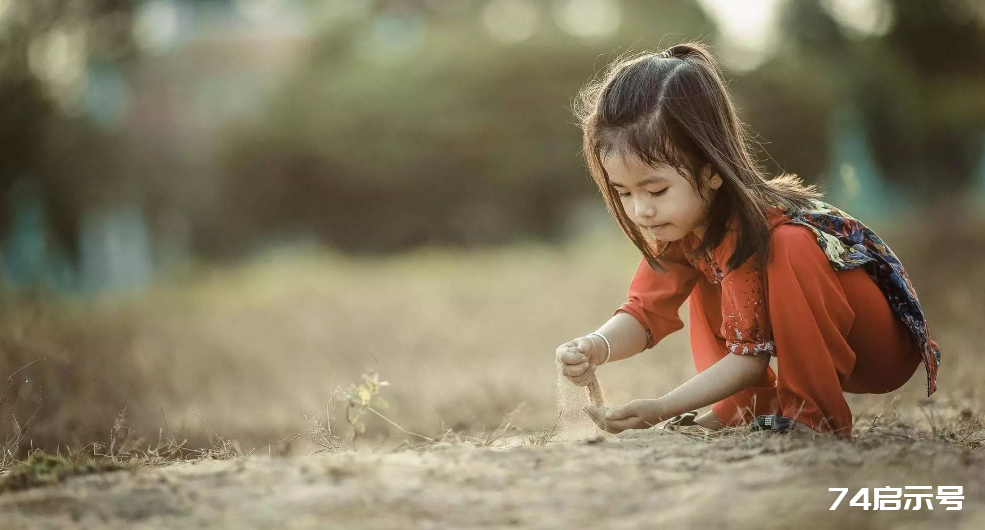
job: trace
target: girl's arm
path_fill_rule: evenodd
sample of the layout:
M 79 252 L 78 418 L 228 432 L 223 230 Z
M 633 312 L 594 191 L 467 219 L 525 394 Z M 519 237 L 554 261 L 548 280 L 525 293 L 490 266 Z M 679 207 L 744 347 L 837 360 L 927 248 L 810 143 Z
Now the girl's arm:
M 600 428 L 611 433 L 617 433 L 627 429 L 645 429 L 680 414 L 716 403 L 757 382 L 762 376 L 769 362 L 769 356 L 764 354 L 752 355 L 729 354 L 707 369 L 699 373 L 688 381 L 660 398 L 654 399 L 636 399 L 622 406 L 606 410 L 589 404 L 585 409 Z
M 627 301 L 616 310 L 613 317 L 598 330 L 612 341 L 607 331 L 618 335 L 619 346 L 614 345 L 610 360 L 625 359 L 653 346 L 668 335 L 683 328 L 684 324 L 677 313 L 692 291 L 702 273 L 688 264 L 684 259 L 679 248 L 674 246 L 668 252 L 675 261 L 660 261 L 666 272 L 653 271 L 645 259 L 641 259 L 627 292 Z M 593 337 L 594 349 L 603 351 L 603 359 L 605 347 L 600 338 Z
M 612 350 L 609 358 L 609 362 L 628 358 L 644 350 L 647 342 L 647 336 L 646 329 L 633 317 L 627 313 L 621 312 L 614 315 L 597 330 L 609 340 Z M 595 365 L 601 362 L 605 354 L 606 346 L 603 340 L 596 336 L 590 334 L 588 338 L 593 341 L 593 350 L 603 357 L 599 359 L 593 359 Z
M 683 384 L 665 395 L 656 399 L 658 403 L 657 410 L 659 418 L 654 423 L 668 419 L 674 416 L 710 405 L 729 397 L 759 381 L 769 363 L 770 356 L 765 354 L 749 355 L 728 354 L 706 370 L 699 373 Z

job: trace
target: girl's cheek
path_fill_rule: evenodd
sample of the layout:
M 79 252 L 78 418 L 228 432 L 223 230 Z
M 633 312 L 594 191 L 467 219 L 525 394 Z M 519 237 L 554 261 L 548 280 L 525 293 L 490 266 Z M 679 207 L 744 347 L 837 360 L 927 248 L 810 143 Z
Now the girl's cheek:
M 626 214 L 631 220 L 635 218 L 635 207 L 630 199 L 631 198 L 620 197 L 619 199 L 623 209 Z

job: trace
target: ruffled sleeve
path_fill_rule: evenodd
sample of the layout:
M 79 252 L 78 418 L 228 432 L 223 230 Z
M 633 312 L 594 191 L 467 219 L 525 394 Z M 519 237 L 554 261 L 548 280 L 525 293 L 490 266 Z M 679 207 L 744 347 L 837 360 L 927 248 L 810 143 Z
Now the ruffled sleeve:
M 764 353 L 775 355 L 775 348 L 769 323 L 762 277 L 760 268 L 751 264 L 750 260 L 738 268 L 726 274 L 722 281 L 722 312 L 723 320 L 721 332 L 726 341 L 726 347 L 730 353 L 744 355 Z
M 701 272 L 691 266 L 676 247 L 667 250 L 667 255 L 670 259 L 661 259 L 660 263 L 666 269 L 665 273 L 654 271 L 645 259 L 642 259 L 632 280 L 628 292 L 628 300 L 613 313 L 617 314 L 623 312 L 630 314 L 643 326 L 647 333 L 646 349 L 651 348 L 668 335 L 684 327 L 678 313 L 680 307 L 690 294 Z M 671 259 L 676 255 L 679 259 Z
M 763 353 L 774 355 L 776 350 L 768 317 L 767 297 L 764 285 L 765 276 L 754 255 L 737 268 L 726 271 L 721 280 L 722 323 L 721 334 L 725 338 L 727 351 L 734 354 L 747 355 Z M 723 240 L 723 244 L 717 248 L 714 257 L 723 269 L 734 248 L 734 241 L 735 232 L 730 232 Z

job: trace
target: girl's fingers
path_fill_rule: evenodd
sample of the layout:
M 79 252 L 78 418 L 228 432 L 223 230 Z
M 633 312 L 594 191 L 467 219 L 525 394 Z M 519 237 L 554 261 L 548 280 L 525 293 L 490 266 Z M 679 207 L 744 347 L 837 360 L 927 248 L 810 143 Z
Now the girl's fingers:
M 585 406 L 583 410 L 587 413 L 594 423 L 603 431 L 607 431 L 605 416 L 605 409 L 591 404 Z
M 574 365 L 564 365 L 562 368 L 562 372 L 565 376 L 570 377 L 574 377 L 581 376 L 587 373 L 590 373 L 594 371 L 593 367 L 587 361 L 580 364 Z
M 595 373 L 595 369 L 587 363 L 583 363 L 575 366 L 566 366 L 560 370 L 563 375 L 568 378 L 575 377 L 589 377 Z
M 606 424 L 607 426 L 607 431 L 614 434 L 630 429 L 637 429 L 642 428 L 642 422 L 640 418 L 636 416 L 631 416 L 626 418 L 618 420 L 607 420 Z
M 581 353 L 576 350 L 568 350 L 559 354 L 558 357 L 562 364 L 569 365 L 577 365 L 585 362 L 589 359 L 585 355 Z
M 600 408 L 591 404 L 585 406 L 583 410 L 587 413 L 594 423 L 602 430 L 613 434 L 617 434 L 628 429 L 632 429 L 641 428 L 642 420 L 636 416 L 630 416 L 615 420 L 609 419 L 612 415 L 613 409 Z
M 623 420 L 637 415 L 632 406 L 626 405 L 613 408 L 608 410 L 606 414 L 606 418 L 609 422 L 614 421 Z

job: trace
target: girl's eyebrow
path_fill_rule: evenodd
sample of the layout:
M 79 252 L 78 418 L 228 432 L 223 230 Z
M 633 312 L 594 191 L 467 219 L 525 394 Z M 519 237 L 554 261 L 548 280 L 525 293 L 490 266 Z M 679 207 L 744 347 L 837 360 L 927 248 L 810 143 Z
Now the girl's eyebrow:
M 652 175 L 647 177 L 646 177 L 637 182 L 637 186 L 642 186 L 649 183 L 659 182 L 663 182 L 667 180 L 666 178 L 658 175 Z M 619 183 L 611 182 L 612 186 L 618 187 L 625 188 L 625 186 Z

